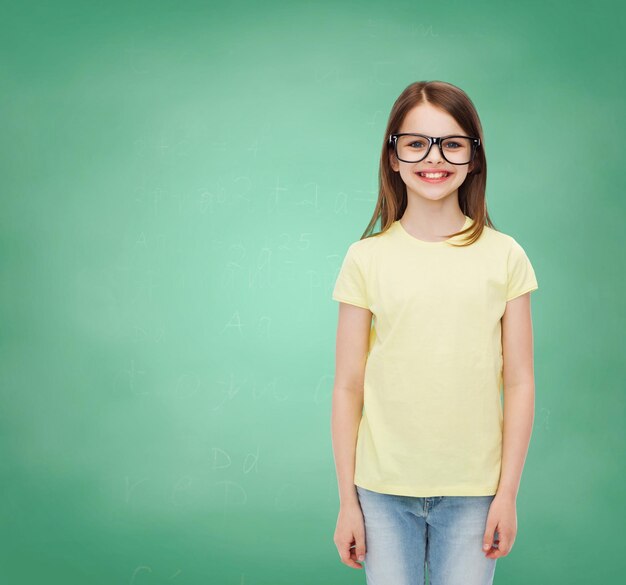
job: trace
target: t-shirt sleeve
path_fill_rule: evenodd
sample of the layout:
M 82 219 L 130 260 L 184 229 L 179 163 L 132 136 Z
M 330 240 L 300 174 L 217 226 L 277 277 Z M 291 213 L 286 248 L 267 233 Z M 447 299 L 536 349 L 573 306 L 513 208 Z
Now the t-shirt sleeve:
M 513 240 L 513 244 L 509 253 L 507 268 L 508 272 L 506 300 L 509 301 L 521 295 L 534 290 L 538 289 L 538 284 L 533 267 L 523 248 L 517 241 Z
M 369 304 L 367 292 L 365 273 L 361 262 L 355 248 L 355 242 L 348 249 L 337 277 L 332 295 L 333 299 L 338 301 L 347 303 L 369 309 Z

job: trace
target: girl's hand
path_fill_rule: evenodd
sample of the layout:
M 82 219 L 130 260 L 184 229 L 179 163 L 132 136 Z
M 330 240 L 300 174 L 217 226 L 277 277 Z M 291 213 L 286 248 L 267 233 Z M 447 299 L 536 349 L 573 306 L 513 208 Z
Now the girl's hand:
M 496 559 L 502 557 L 507 556 L 512 548 L 517 532 L 516 499 L 502 494 L 496 494 L 491 504 L 486 524 L 486 528 L 483 539 L 483 552 L 487 558 Z M 494 537 L 496 530 L 499 538 Z
M 335 544 L 342 562 L 351 568 L 360 569 L 364 567 L 356 561 L 364 561 L 366 551 L 364 521 L 360 505 L 357 503 L 340 507 L 334 538 Z

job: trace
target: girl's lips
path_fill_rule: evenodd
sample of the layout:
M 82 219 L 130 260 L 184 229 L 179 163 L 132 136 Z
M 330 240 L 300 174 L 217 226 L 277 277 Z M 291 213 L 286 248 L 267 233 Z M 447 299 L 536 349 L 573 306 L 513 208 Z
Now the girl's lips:
M 440 172 L 445 172 L 449 173 L 445 176 L 440 178 L 430 178 L 423 176 L 418 172 L 415 173 L 417 177 L 423 181 L 430 183 L 440 183 L 444 182 L 449 179 L 452 175 L 454 173 L 451 173 L 447 171 L 437 171 Z M 425 171 L 420 171 L 423 172 Z

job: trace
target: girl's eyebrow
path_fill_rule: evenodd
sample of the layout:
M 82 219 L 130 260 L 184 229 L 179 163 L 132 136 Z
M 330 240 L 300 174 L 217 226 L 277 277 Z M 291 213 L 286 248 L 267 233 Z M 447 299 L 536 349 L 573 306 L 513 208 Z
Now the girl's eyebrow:
M 450 133 L 442 134 L 441 137 L 456 136 L 462 136 L 465 134 L 462 132 L 448 132 Z M 402 133 L 415 134 L 419 134 L 425 136 L 432 136 L 424 132 L 414 131 L 406 131 L 404 132 L 399 132 Z

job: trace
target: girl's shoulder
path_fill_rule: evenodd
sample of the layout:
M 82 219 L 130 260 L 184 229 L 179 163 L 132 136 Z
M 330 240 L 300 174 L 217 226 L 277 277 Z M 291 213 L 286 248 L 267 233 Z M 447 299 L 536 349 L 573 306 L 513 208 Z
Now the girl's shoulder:
M 350 244 L 349 249 L 353 252 L 359 254 L 367 254 L 372 252 L 379 247 L 381 242 L 389 237 L 389 230 L 382 232 L 376 232 L 370 235 L 368 235 L 357 240 Z
M 514 236 L 485 225 L 483 229 L 483 233 L 480 238 L 484 238 L 487 243 L 492 245 L 509 251 L 513 248 L 519 247 L 520 245 L 518 241 Z

